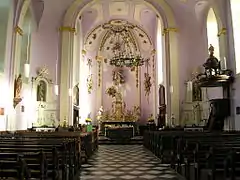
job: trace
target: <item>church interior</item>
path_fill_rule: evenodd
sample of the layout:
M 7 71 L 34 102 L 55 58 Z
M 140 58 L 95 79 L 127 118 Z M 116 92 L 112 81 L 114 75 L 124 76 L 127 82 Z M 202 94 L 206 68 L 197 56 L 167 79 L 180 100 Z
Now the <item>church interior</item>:
M 24 180 L 38 179 L 45 180 L 70 180 L 74 179 L 111 180 L 177 179 L 184 180 L 231 180 L 240 178 L 240 76 L 240 0 L 64 0 L 0 0 L 0 6 L 0 91 L 0 156 L 0 178 Z

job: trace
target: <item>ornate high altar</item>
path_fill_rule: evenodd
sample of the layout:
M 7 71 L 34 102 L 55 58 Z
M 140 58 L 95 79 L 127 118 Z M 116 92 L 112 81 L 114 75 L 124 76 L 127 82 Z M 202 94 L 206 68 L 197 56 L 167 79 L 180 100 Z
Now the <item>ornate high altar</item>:
M 140 114 L 140 107 L 134 106 L 132 110 L 126 110 L 126 105 L 123 99 L 122 93 L 121 93 L 117 87 L 113 86 L 112 86 L 108 88 L 106 92 L 109 96 L 113 98 L 112 105 L 112 109 L 110 110 L 103 111 L 103 113 L 101 119 L 102 121 L 113 122 L 135 122 L 139 120 Z

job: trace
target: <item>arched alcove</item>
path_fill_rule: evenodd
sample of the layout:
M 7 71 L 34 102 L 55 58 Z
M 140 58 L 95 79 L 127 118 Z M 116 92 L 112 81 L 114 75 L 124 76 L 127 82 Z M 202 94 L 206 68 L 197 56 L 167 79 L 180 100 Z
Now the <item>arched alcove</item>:
M 68 94 L 69 88 L 73 88 L 73 76 L 71 71 L 73 62 L 72 61 L 75 55 L 73 54 L 74 44 L 76 36 L 76 23 L 79 18 L 84 11 L 85 10 L 93 5 L 96 1 L 89 1 L 75 0 L 69 8 L 66 13 L 63 20 L 62 35 L 62 43 L 61 76 L 61 83 L 60 87 L 61 91 L 60 96 L 60 120 L 68 119 L 71 121 L 72 117 L 72 97 L 67 97 L 66 94 Z M 163 40 L 166 45 L 164 49 L 166 53 L 164 57 L 166 60 L 166 73 L 168 78 L 166 83 L 167 95 L 168 112 L 169 118 L 173 113 L 178 121 L 179 119 L 179 103 L 173 103 L 173 101 L 179 101 L 179 80 L 173 77 L 178 74 L 178 59 L 177 61 L 178 53 L 176 33 L 176 26 L 173 14 L 171 10 L 165 1 L 154 2 L 150 1 L 140 1 L 154 11 L 158 17 L 162 17 L 163 21 L 162 22 L 163 26 L 162 27 Z M 169 87 L 171 86 L 174 90 L 170 97 Z M 66 109 L 66 104 L 69 106 Z M 66 89 L 66 83 L 68 87 Z M 178 122 L 175 123 L 178 124 Z

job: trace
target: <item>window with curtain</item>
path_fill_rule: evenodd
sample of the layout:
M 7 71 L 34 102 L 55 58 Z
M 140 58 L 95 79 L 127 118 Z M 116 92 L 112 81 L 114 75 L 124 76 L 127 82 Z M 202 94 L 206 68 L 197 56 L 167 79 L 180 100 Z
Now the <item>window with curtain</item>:
M 208 13 L 207 20 L 207 33 L 208 45 L 209 47 L 211 43 L 214 48 L 214 56 L 220 60 L 219 44 L 218 29 L 218 25 L 216 17 L 214 12 L 212 8 L 211 7 Z
M 233 30 L 234 40 L 235 55 L 236 67 L 236 72 L 237 74 L 240 73 L 240 0 L 232 0 L 230 1 L 231 3 L 232 19 Z

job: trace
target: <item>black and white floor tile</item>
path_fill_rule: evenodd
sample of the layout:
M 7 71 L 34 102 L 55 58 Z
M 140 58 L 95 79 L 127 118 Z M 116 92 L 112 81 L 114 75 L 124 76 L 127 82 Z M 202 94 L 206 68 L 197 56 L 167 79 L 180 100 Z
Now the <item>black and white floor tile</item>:
M 80 178 L 82 180 L 185 180 L 167 166 L 169 165 L 160 164 L 159 160 L 150 152 L 140 145 L 101 145 L 95 155 L 89 160 L 87 164 L 82 165 L 82 168 Z

